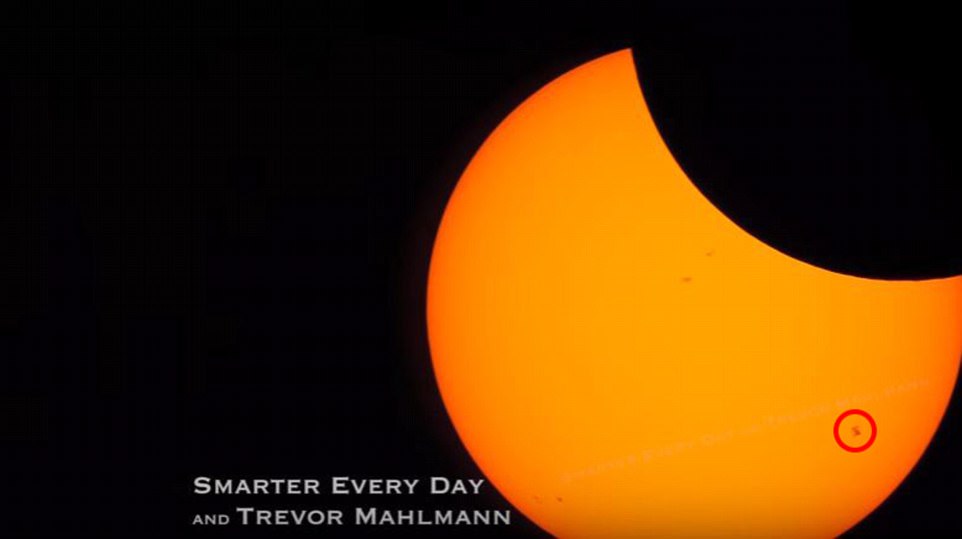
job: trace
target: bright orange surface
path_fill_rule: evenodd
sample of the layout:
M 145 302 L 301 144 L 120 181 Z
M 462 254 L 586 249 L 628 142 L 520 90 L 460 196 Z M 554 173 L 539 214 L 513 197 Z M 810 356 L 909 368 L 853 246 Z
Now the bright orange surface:
M 888 496 L 916 463 L 937 428 L 954 385 L 962 349 L 962 278 L 921 281 L 878 281 L 837 274 L 799 262 L 761 243 L 725 218 L 686 178 L 660 139 L 638 86 L 630 51 L 623 50 L 585 64 L 545 86 L 515 110 L 487 139 L 459 180 L 438 232 L 430 269 L 427 318 L 433 362 L 444 403 L 465 446 L 489 479 L 517 508 L 553 535 L 569 537 L 836 536 L 858 522 Z M 878 423 L 877 440 L 859 454 L 842 450 L 832 437 L 834 420 L 849 408 L 865 409 Z M 857 416 L 842 422 L 845 443 L 857 444 Z

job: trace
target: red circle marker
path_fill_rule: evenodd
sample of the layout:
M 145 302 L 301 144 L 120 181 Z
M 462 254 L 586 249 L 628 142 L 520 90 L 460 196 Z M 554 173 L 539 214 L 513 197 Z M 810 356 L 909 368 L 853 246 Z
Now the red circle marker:
M 863 452 L 872 446 L 877 436 L 877 424 L 870 414 L 860 409 L 851 409 L 844 412 L 836 419 L 833 430 L 834 437 L 837 444 L 843 449 L 849 452 L 856 453 Z M 867 442 L 860 446 L 856 447 L 846 444 L 841 438 L 839 429 L 843 420 L 852 415 L 857 415 L 865 418 L 868 422 L 871 428 L 871 433 Z

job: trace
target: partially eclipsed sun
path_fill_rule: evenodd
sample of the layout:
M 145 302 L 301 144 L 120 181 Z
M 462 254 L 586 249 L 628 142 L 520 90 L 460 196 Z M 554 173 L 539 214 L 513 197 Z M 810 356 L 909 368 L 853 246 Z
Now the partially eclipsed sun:
M 630 51 L 624 49 L 580 66 L 542 88 L 511 113 L 483 144 L 463 174 L 445 210 L 431 258 L 426 315 L 433 363 L 444 404 L 467 450 L 490 480 L 515 507 L 551 534 L 568 537 L 711 536 L 837 536 L 865 517 L 896 488 L 920 457 L 940 422 L 954 385 L 962 349 L 962 277 L 922 281 L 871 280 L 830 272 L 787 257 L 743 231 L 710 203 L 686 177 L 659 136 L 639 88 Z

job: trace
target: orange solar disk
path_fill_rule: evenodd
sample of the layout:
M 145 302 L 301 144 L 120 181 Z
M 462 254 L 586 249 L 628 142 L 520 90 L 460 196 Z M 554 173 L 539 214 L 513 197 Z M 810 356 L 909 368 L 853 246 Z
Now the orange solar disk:
M 463 443 L 488 478 L 515 507 L 550 533 L 561 537 L 837 536 L 866 516 L 896 488 L 924 452 L 943 415 L 957 375 L 962 344 L 962 277 L 913 282 L 873 280 L 830 272 L 792 259 L 750 236 L 717 210 L 685 176 L 659 136 L 639 88 L 630 51 L 623 50 L 582 65 L 543 87 L 508 116 L 477 151 L 451 196 L 436 238 L 428 279 L 427 318 L 433 364 L 443 401 Z

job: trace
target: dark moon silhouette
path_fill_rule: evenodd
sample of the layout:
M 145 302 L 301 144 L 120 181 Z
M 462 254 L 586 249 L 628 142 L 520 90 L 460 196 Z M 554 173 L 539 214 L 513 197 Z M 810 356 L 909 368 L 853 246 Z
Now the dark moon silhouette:
M 698 10 L 664 7 L 650 8 L 657 16 L 638 18 L 641 27 L 633 50 L 642 88 L 660 132 L 679 163 L 699 189 L 736 223 L 768 244 L 796 258 L 838 272 L 885 279 L 916 279 L 951 276 L 962 272 L 962 242 L 955 231 L 962 230 L 962 191 L 948 142 L 958 119 L 957 100 L 950 95 L 949 70 L 931 51 L 947 47 L 950 33 L 944 18 L 933 12 L 800 4 L 790 9 L 783 6 L 706 6 Z M 911 30 L 911 40 L 897 37 Z

